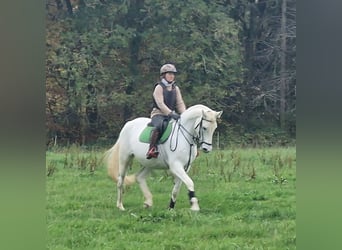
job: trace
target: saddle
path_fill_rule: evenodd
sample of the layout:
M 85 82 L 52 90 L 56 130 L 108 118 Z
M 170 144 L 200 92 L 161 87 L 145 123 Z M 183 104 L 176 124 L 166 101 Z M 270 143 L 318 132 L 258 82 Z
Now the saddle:
M 139 137 L 139 141 L 145 143 L 150 143 L 150 138 L 152 131 L 154 128 L 149 122 L 146 127 L 142 132 Z M 158 142 L 158 144 L 162 144 L 167 140 L 171 133 L 172 128 L 172 124 L 170 121 L 167 126 L 163 126 L 162 133 L 162 134 Z

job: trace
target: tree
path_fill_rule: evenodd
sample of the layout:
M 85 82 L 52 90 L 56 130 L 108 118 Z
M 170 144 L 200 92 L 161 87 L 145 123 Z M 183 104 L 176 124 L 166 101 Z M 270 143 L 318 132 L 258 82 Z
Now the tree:
M 238 1 L 235 6 L 231 10 L 231 15 L 239 22 L 243 28 L 241 35 L 243 38 L 245 49 L 245 64 L 247 69 L 245 77 L 246 86 L 244 91 L 248 97 L 245 102 L 246 111 L 245 114 L 247 117 L 245 127 L 258 127 L 277 126 L 284 131 L 295 132 L 295 86 L 296 82 L 295 47 L 296 30 L 295 15 L 296 15 L 295 6 L 296 0 L 272 1 L 259 0 L 261 1 Z
M 286 0 L 282 0 L 281 11 L 281 18 L 280 39 L 280 126 L 283 130 L 285 128 L 285 124 L 286 100 L 287 81 L 286 76 L 286 52 L 287 48 L 286 37 L 287 36 L 286 31 L 286 11 L 287 9 Z
M 221 137 L 227 136 L 227 132 L 233 125 L 245 133 L 258 127 L 263 130 L 265 124 L 273 128 L 279 120 L 281 97 L 285 100 L 284 119 L 286 128 L 295 124 L 295 48 L 295 0 L 288 0 L 285 12 L 286 20 L 285 24 L 286 36 L 281 36 L 281 5 L 276 1 L 237 1 L 233 0 L 221 1 L 194 0 L 184 1 L 143 0 L 113 1 L 80 0 L 76 1 L 48 0 L 47 5 L 47 40 L 46 79 L 47 93 L 46 104 L 48 137 L 58 136 L 59 140 L 82 143 L 88 143 L 92 140 L 115 140 L 124 122 L 139 116 L 149 116 L 151 105 L 153 85 L 159 80 L 158 72 L 161 65 L 168 62 L 175 63 L 180 73 L 177 78 L 188 106 L 198 103 L 202 103 L 215 109 L 224 109 L 221 126 Z M 280 82 L 285 83 L 284 93 L 280 91 Z M 281 48 L 284 38 L 286 47 Z

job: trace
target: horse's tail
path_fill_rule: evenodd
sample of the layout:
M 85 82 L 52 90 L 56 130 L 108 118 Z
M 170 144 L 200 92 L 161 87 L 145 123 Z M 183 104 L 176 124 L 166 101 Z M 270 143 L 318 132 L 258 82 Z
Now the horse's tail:
M 118 181 L 119 163 L 119 141 L 117 141 L 114 146 L 105 153 L 105 159 L 109 176 L 116 182 Z M 125 177 L 124 182 L 125 185 L 130 185 L 134 183 L 135 181 L 135 175 L 130 175 Z

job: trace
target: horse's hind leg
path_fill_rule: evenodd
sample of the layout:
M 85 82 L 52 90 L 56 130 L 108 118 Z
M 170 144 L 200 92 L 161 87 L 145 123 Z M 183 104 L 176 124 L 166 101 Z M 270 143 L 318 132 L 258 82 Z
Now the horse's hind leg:
M 175 177 L 174 180 L 174 186 L 171 194 L 171 198 L 169 206 L 169 209 L 173 209 L 175 205 L 177 197 L 179 193 L 182 183 L 182 181 L 177 177 Z
M 125 209 L 123 205 L 122 199 L 123 193 L 123 189 L 124 177 L 120 176 L 118 176 L 117 189 L 117 206 L 120 210 L 124 211 Z
M 153 204 L 152 195 L 147 185 L 146 179 L 147 175 L 152 171 L 149 168 L 145 167 L 144 166 L 136 176 L 136 179 L 139 184 L 141 190 L 143 194 L 145 199 L 144 203 L 144 207 L 147 208 L 151 207 Z
M 120 155 L 119 165 L 119 169 L 117 187 L 117 206 L 120 210 L 124 211 L 125 209 L 123 205 L 123 198 L 124 180 L 128 167 L 129 166 L 132 159 L 132 157 L 130 156 L 122 156 Z

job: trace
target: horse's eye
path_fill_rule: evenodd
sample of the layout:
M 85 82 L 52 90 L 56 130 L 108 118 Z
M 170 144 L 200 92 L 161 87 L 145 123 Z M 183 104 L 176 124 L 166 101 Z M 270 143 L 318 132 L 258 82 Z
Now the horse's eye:
M 203 130 L 206 131 L 208 129 L 205 127 L 203 127 Z

